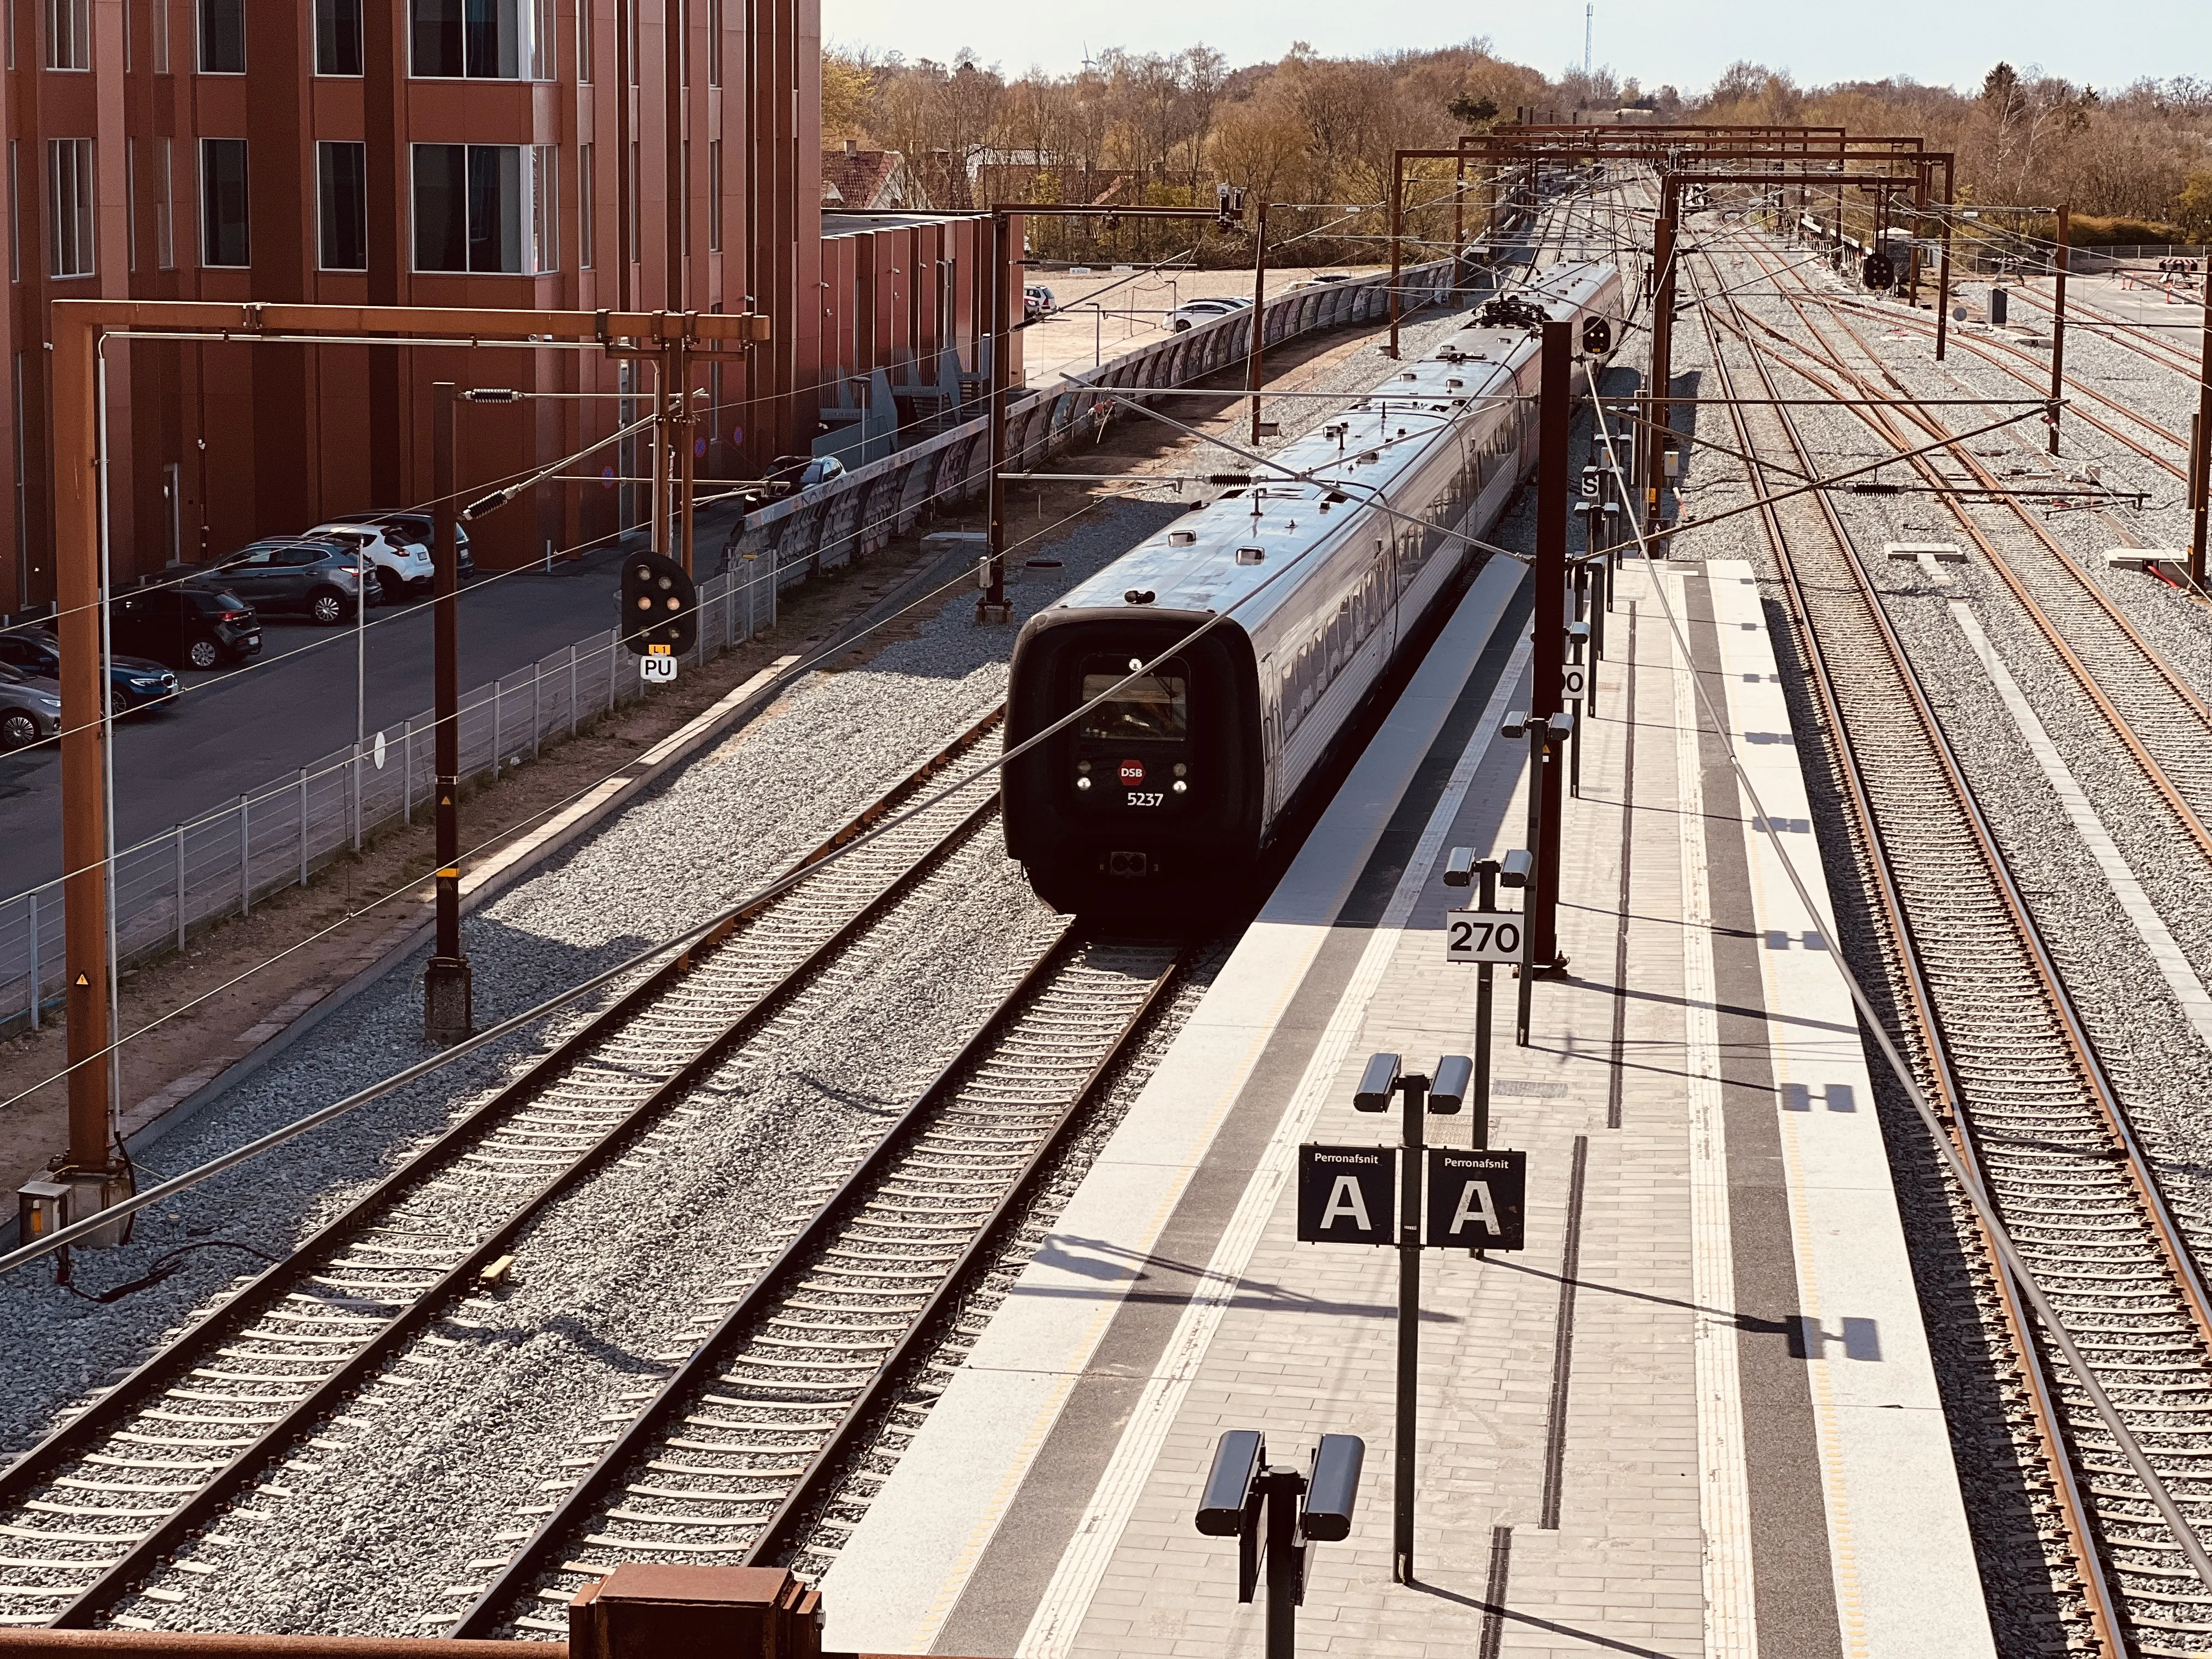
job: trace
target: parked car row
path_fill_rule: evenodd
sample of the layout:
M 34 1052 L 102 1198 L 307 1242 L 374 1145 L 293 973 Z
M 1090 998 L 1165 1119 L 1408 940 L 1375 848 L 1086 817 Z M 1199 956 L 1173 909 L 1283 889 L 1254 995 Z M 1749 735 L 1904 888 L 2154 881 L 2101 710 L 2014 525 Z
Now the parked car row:
M 301 536 L 264 538 L 219 559 L 173 567 L 155 582 L 117 594 L 109 610 L 109 683 L 118 714 L 160 704 L 179 693 L 178 670 L 209 671 L 251 658 L 262 649 L 262 615 L 291 613 L 326 627 L 349 621 L 363 602 L 371 606 L 405 592 L 428 592 L 434 580 L 429 514 L 380 509 L 321 524 Z M 53 738 L 59 731 L 61 648 L 51 623 L 39 622 L 0 631 L 0 750 Z M 457 566 L 463 577 L 474 573 L 466 529 L 456 526 Z

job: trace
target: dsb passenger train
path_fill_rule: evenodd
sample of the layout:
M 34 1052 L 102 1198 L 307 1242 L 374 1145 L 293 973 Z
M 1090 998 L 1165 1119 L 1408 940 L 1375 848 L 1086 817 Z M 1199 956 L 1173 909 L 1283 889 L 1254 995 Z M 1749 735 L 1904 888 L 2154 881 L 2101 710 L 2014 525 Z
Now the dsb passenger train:
M 1012 657 L 1007 735 L 1010 748 L 1090 703 L 1078 719 L 1004 769 L 1006 846 L 1048 905 L 1103 918 L 1152 919 L 1212 906 L 1237 894 L 1290 805 L 1433 602 L 1450 587 L 1469 550 L 1459 536 L 1484 536 L 1536 462 L 1540 348 L 1535 311 L 1573 322 L 1577 356 L 1604 356 L 1620 337 L 1621 283 L 1614 266 L 1567 263 L 1545 268 L 1514 304 L 1492 301 L 1481 313 L 1505 325 L 1469 323 L 1428 359 L 1405 366 L 1348 410 L 1271 458 L 1296 476 L 1233 490 L 1153 537 L 1025 624 Z M 1219 616 L 1204 636 L 1109 697 L 1116 683 Z

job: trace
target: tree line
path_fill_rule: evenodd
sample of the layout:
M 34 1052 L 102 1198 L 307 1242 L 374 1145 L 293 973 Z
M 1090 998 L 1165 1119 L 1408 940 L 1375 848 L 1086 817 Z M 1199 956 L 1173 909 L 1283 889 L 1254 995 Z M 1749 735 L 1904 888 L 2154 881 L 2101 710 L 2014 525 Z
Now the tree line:
M 823 138 L 901 153 L 910 204 L 963 211 L 991 201 L 1114 205 L 1206 205 L 1224 183 L 1273 203 L 1301 204 L 1272 222 L 1283 264 L 1380 263 L 1392 151 L 1442 146 L 1533 110 L 1548 119 L 1601 118 L 1634 107 L 1655 120 L 1843 125 L 1854 133 L 1912 135 L 1959 156 L 1958 198 L 2019 226 L 2036 222 L 1993 210 L 2071 204 L 2081 240 L 2156 241 L 2212 236 L 2212 81 L 2146 79 L 2112 93 L 2001 62 L 1966 92 L 1899 78 L 1801 88 L 1787 72 L 1737 62 L 1702 93 L 1645 88 L 1608 70 L 1550 74 L 1500 58 L 1479 37 L 1451 47 L 1352 58 L 1325 58 L 1301 42 L 1279 62 L 1237 67 L 1204 44 L 1168 54 L 1108 48 L 1075 73 L 1006 75 L 964 50 L 947 62 L 834 47 L 823 54 Z M 1038 218 L 1030 224 L 1031 246 L 1043 257 L 1164 258 L 1188 250 L 1203 264 L 1249 259 L 1244 239 L 1128 220 L 1110 226 Z M 1472 194 L 1457 202 L 1448 162 L 1409 189 L 1412 234 L 1440 246 L 1487 210 Z

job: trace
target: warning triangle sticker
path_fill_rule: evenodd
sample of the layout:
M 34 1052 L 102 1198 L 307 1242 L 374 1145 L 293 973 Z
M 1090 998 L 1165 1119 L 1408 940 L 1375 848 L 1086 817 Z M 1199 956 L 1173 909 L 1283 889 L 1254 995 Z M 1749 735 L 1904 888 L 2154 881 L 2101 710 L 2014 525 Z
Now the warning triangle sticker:
M 89 988 L 89 980 L 86 974 L 80 972 L 76 978 L 74 983 L 76 988 Z

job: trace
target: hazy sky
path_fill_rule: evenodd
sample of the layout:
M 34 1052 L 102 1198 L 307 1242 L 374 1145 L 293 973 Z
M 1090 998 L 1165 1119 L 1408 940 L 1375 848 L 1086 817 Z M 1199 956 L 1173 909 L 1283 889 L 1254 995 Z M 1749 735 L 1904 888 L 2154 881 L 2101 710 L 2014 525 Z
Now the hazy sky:
M 2212 76 L 2212 3 L 2187 0 L 1595 0 L 1593 63 L 1652 84 L 1703 88 L 1737 58 L 1790 70 L 1802 83 L 1902 76 L 1926 82 L 1972 86 L 2000 58 L 2100 86 L 2121 86 L 2141 76 Z M 824 33 L 832 42 L 946 59 L 964 46 L 1013 75 L 1036 64 L 1058 73 L 1077 69 L 1087 46 L 1169 52 L 1202 40 L 1239 64 L 1274 60 L 1299 39 L 1329 56 L 1443 45 L 1486 34 L 1498 55 L 1554 72 L 1583 58 L 1584 0 L 1522 0 L 1480 6 L 1388 5 L 1333 0 L 1240 0 L 1206 8 L 1182 0 L 1114 0 L 1104 5 L 1066 5 L 1036 0 L 822 0 Z

